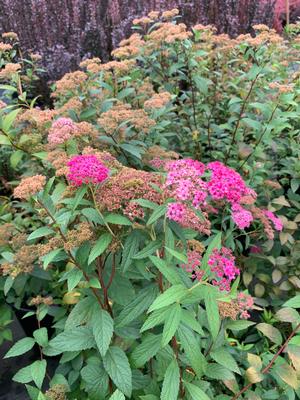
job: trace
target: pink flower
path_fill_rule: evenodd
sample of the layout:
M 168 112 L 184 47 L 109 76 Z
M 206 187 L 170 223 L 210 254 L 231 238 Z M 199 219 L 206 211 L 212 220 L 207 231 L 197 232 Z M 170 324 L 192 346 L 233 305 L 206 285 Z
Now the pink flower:
M 62 144 L 69 140 L 71 138 L 73 134 L 77 132 L 78 129 L 75 123 L 69 118 L 60 118 L 53 122 L 53 123 L 49 131 L 48 138 L 48 143 L 51 145 L 57 145 Z
M 208 261 L 208 265 L 210 266 L 211 270 L 215 275 L 215 279 L 212 283 L 216 286 L 218 286 L 220 290 L 224 290 L 229 291 L 231 282 L 240 274 L 240 270 L 235 266 L 235 258 L 232 254 L 232 252 L 229 248 L 222 247 L 220 250 L 214 249 Z
M 254 300 L 251 296 L 246 294 L 242 292 L 240 292 L 237 297 L 237 300 L 240 312 L 240 318 L 243 319 L 248 319 L 250 316 L 251 315 L 247 312 L 252 309 L 254 304 Z
M 176 202 L 178 203 L 169 203 L 167 209 L 167 217 L 172 220 L 176 222 L 181 223 L 183 220 L 186 213 L 186 208 L 184 204 L 180 203 Z
M 236 203 L 232 205 L 232 218 L 233 220 L 240 229 L 248 228 L 253 220 L 253 217 L 251 212 L 245 209 L 238 204 L 237 205 Z
M 181 267 L 182 268 L 187 272 L 192 274 L 192 278 L 193 278 L 199 281 L 201 280 L 204 274 L 204 271 L 200 269 L 201 262 L 202 258 L 201 254 L 198 251 L 194 250 L 188 250 L 187 255 L 188 260 L 187 264 L 182 264 Z
M 216 161 L 209 163 L 207 167 L 211 170 L 211 178 L 207 185 L 210 194 L 214 200 L 226 200 L 231 204 L 235 203 L 239 203 L 243 197 L 249 195 L 253 197 L 257 195 L 253 190 L 248 188 L 243 180 L 239 174 L 230 168 L 218 161 Z
M 273 223 L 275 230 L 280 231 L 282 231 L 283 227 L 283 224 L 281 220 L 272 212 L 268 210 L 264 210 L 264 213 L 269 220 Z
M 109 169 L 98 159 L 96 155 L 89 155 L 86 154 L 82 155 L 77 155 L 71 158 L 72 159 L 68 162 L 69 172 L 67 176 L 68 179 L 73 185 L 78 187 L 84 184 L 98 184 L 106 180 L 109 174 Z

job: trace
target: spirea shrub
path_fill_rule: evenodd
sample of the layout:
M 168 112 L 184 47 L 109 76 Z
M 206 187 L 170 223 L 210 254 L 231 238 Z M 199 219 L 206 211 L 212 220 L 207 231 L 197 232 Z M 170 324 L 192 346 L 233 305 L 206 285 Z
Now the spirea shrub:
M 298 184 L 296 158 L 298 148 L 286 144 L 297 144 L 298 72 L 293 70 L 297 40 L 289 44 L 265 26 L 256 26 L 257 37 L 244 36 L 234 39 L 215 34 L 215 27 L 198 25 L 189 32 L 183 24 L 176 24 L 178 9 L 161 14 L 155 12 L 135 22 L 135 33 L 113 52 L 116 59 L 105 64 L 98 59 L 84 60 L 81 65 L 84 70 L 66 74 L 53 88 L 54 109 L 42 109 L 10 97 L 10 87 L 3 88 L 15 107 L 1 110 L 1 144 L 15 150 L 10 160 L 19 177 L 6 185 L 12 192 L 1 208 L 0 244 L 1 248 L 1 289 L 8 303 L 27 310 L 25 317 L 37 323 L 32 335 L 15 343 L 4 357 L 17 357 L 34 348 L 38 353 L 36 360 L 16 373 L 14 380 L 25 384 L 31 399 L 104 399 L 168 400 L 262 398 L 294 398 L 298 394 L 299 350 L 297 333 L 299 328 L 298 297 L 287 298 L 299 281 L 294 271 L 283 280 L 279 269 L 289 259 L 297 259 L 297 233 Z M 295 164 L 293 173 L 289 163 L 281 172 L 283 154 Z M 50 356 L 58 362 L 55 373 L 49 367 Z M 292 285 L 280 296 L 286 282 Z M 13 87 L 15 80 L 4 83 Z

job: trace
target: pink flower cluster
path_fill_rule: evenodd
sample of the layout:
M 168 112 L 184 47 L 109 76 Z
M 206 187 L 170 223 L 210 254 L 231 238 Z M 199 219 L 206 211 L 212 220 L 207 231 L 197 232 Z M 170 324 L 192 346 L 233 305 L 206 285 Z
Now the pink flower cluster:
M 251 196 L 256 197 L 255 193 L 252 189 L 248 188 L 243 180 L 239 174 L 230 168 L 229 168 L 220 162 L 216 161 L 208 164 L 207 167 L 211 172 L 211 178 L 207 185 L 210 194 L 214 200 L 227 200 L 231 204 L 239 203 L 244 196 Z
M 53 123 L 49 131 L 48 138 L 48 143 L 53 146 L 65 143 L 67 141 L 76 133 L 78 129 L 75 123 L 69 118 L 64 118 L 62 117 L 53 122 Z
M 248 228 L 259 213 L 258 208 L 254 206 L 257 195 L 254 190 L 250 189 L 239 174 L 230 168 L 218 161 L 210 163 L 206 166 L 201 162 L 190 159 L 184 159 L 180 160 L 170 161 L 165 164 L 167 175 L 165 187 L 176 202 L 168 204 L 167 217 L 175 221 L 185 227 L 195 229 L 202 233 L 204 232 L 203 225 L 206 225 L 206 232 L 210 232 L 210 223 L 208 219 L 208 213 L 217 213 L 216 208 L 221 208 L 225 207 L 226 203 L 230 206 L 233 220 L 239 229 L 243 229 Z M 261 214 L 259 218 L 265 226 L 269 219 L 273 223 L 275 230 L 282 231 L 282 224 L 279 218 L 269 211 L 261 210 Z M 202 213 L 202 219 L 197 213 L 197 209 Z
M 109 169 L 98 159 L 96 155 L 91 155 L 86 154 L 82 155 L 77 155 L 72 157 L 68 163 L 69 171 L 67 177 L 71 184 L 78 187 L 84 184 L 98 184 L 106 180 L 109 175 Z
M 223 247 L 220 250 L 214 249 L 208 261 L 208 265 L 210 266 L 211 271 L 215 274 L 215 278 L 212 283 L 216 286 L 221 290 L 229 291 L 231 282 L 240 274 L 240 270 L 235 266 L 235 258 L 232 253 L 230 249 Z
M 253 216 L 252 213 L 237 203 L 236 203 L 232 205 L 232 218 L 233 220 L 240 229 L 248 228 L 253 220 Z
M 273 223 L 275 230 L 280 231 L 282 231 L 283 227 L 283 223 L 282 222 L 278 217 L 276 217 L 274 213 L 268 210 L 264 210 L 264 213 L 267 218 Z
M 240 292 L 237 297 L 237 303 L 239 308 L 240 314 L 241 315 L 239 315 L 241 319 L 247 319 L 251 316 L 250 315 L 248 311 L 252 309 L 254 304 L 254 300 L 251 296 L 246 294 L 242 292 Z
M 187 255 L 188 261 L 186 264 L 182 264 L 181 267 L 182 268 L 187 272 L 191 274 L 192 274 L 192 278 L 201 281 L 203 277 L 204 273 L 204 271 L 200 269 L 201 262 L 202 258 L 201 254 L 198 251 L 194 250 L 188 250 Z

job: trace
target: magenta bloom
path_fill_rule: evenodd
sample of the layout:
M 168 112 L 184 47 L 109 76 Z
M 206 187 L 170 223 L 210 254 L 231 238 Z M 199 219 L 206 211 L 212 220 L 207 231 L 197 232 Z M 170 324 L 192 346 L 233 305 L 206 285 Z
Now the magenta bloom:
M 264 213 L 269 220 L 273 223 L 275 230 L 280 231 L 282 231 L 283 227 L 283 224 L 281 220 L 272 212 L 268 210 L 264 210 Z
M 108 178 L 109 174 L 109 169 L 98 159 L 96 155 L 90 155 L 87 154 L 83 155 L 77 155 L 71 158 L 72 159 L 68 162 L 69 172 L 67 177 L 71 184 L 78 187 L 84 184 L 98 184 L 102 182 Z
M 232 209 L 232 218 L 236 225 L 241 229 L 248 228 L 253 220 L 253 216 L 251 212 L 242 207 L 238 204 L 233 204 Z
M 223 247 L 220 250 L 214 249 L 210 257 L 209 256 L 208 264 L 211 270 L 215 275 L 215 279 L 212 283 L 216 286 L 218 286 L 220 290 L 230 291 L 230 285 L 233 280 L 240 274 L 240 270 L 235 266 L 235 258 L 232 253 L 230 249 Z

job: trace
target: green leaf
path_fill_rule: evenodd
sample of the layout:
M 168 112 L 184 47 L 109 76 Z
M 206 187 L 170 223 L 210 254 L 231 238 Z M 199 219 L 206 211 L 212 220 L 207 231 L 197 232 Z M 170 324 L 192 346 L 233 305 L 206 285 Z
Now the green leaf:
M 11 142 L 7 136 L 2 134 L 0 136 L 0 145 L 6 145 L 11 146 Z
M 33 336 L 36 341 L 41 347 L 45 347 L 48 343 L 48 333 L 46 328 L 45 327 L 41 327 L 43 328 L 38 329 L 33 332 Z
M 119 225 L 124 225 L 131 226 L 132 224 L 132 222 L 126 217 L 122 215 L 116 214 L 110 214 L 106 216 L 104 218 L 107 223 Z
M 35 361 L 31 366 L 31 373 L 32 379 L 38 388 L 41 389 L 43 382 L 45 377 L 47 364 L 46 360 L 42 360 L 40 361 Z
M 256 325 L 256 329 L 257 329 L 264 334 L 263 335 L 270 339 L 273 342 L 278 345 L 281 345 L 282 341 L 282 337 L 280 332 L 278 329 L 271 325 L 266 323 L 260 323 Z
M 218 249 L 220 248 L 221 244 L 222 233 L 220 231 L 219 233 L 215 235 L 215 236 L 209 245 L 202 259 L 201 265 L 201 269 L 205 272 L 209 269 L 208 261 L 211 254 L 212 254 L 213 250 L 217 248 Z
M 103 367 L 97 364 L 93 363 L 88 363 L 80 372 L 83 380 L 85 384 L 85 390 L 90 394 L 96 398 L 99 398 L 99 393 L 101 393 L 101 399 L 103 399 L 105 395 L 108 390 L 109 380 L 108 376 Z
M 211 334 L 213 339 L 217 339 L 216 338 L 219 332 L 220 324 L 220 318 L 218 306 L 214 293 L 216 292 L 213 290 L 207 290 L 205 297 L 205 305 L 208 318 L 208 323 Z
M 234 379 L 234 375 L 233 374 L 229 369 L 218 364 L 212 363 L 208 363 L 206 369 L 206 374 L 209 378 L 219 380 L 230 380 Z
M 283 304 L 283 307 L 298 308 L 300 308 L 300 295 L 296 295 L 296 296 L 290 299 Z
M 176 332 L 179 326 L 181 318 L 182 313 L 182 309 L 178 303 L 174 303 L 169 309 L 169 312 L 166 318 L 163 331 L 162 342 L 162 347 L 166 346 L 170 341 Z
M 18 114 L 21 110 L 20 108 L 19 108 L 12 111 L 5 115 L 5 116 L 2 121 L 2 130 L 7 133 L 9 133 L 9 131 Z
M 16 382 L 23 383 L 23 384 L 28 383 L 32 381 L 31 369 L 31 365 L 30 365 L 21 369 L 13 376 L 12 380 Z
M 95 303 L 94 297 L 86 297 L 78 302 L 69 314 L 65 323 L 65 329 L 68 330 L 72 329 L 80 325 L 84 325 L 88 323 L 92 317 L 92 313 L 94 309 Z
M 205 358 L 201 351 L 200 343 L 196 339 L 194 332 L 190 329 L 183 325 L 180 325 L 178 332 L 180 342 L 189 361 L 192 367 L 199 378 L 201 378 L 205 370 L 207 363 Z
M 139 368 L 143 367 L 146 363 L 148 361 L 153 357 L 155 356 L 157 352 L 161 349 L 161 343 L 162 335 L 157 335 L 149 334 L 143 338 L 142 343 L 137 346 L 133 351 L 131 355 L 131 357 L 132 363 L 135 368 Z
M 98 211 L 93 208 L 85 208 L 81 210 L 81 212 L 88 220 L 90 222 L 94 224 L 98 224 L 102 225 L 104 224 L 104 220 L 101 217 Z
M 201 389 L 197 386 L 191 383 L 185 382 L 184 381 L 184 385 L 187 390 L 187 391 L 191 397 L 192 400 L 211 400 L 202 389 Z
M 85 185 L 84 185 L 77 191 L 75 196 L 72 200 L 72 211 L 74 212 L 78 206 L 85 195 L 88 189 L 89 188 Z
M 156 326 L 163 323 L 165 320 L 169 312 L 169 307 L 164 307 L 166 308 L 157 310 L 150 314 L 150 315 L 147 319 L 143 325 L 140 330 L 140 332 L 143 332 Z
M 204 336 L 204 332 L 201 326 L 193 312 L 186 310 L 183 309 L 182 311 L 181 322 L 191 329 L 196 332 L 202 336 Z
M 107 311 L 100 309 L 97 304 L 97 308 L 94 311 L 92 319 L 92 327 L 95 340 L 98 349 L 102 357 L 104 357 L 109 347 L 113 334 L 114 328 L 114 324 L 113 320 Z
M 118 347 L 110 347 L 103 359 L 104 367 L 106 371 L 114 383 L 120 391 L 130 398 L 132 390 L 132 372 L 126 355 L 122 349 Z
M 117 389 L 109 399 L 110 400 L 125 400 L 125 398 L 124 394 Z
M 32 349 L 35 343 L 35 340 L 32 338 L 27 337 L 21 339 L 13 345 L 3 358 L 6 358 L 15 357 L 23 354 L 27 352 Z
M 215 350 L 210 353 L 211 357 L 215 361 L 219 364 L 227 368 L 236 373 L 240 374 L 240 371 L 238 366 L 235 360 L 231 354 L 229 353 L 229 349 L 227 348 L 222 347 Z
M 157 221 L 161 216 L 165 215 L 167 207 L 167 205 L 159 205 L 161 206 L 157 206 L 157 207 L 151 215 L 148 221 L 147 220 L 147 225 L 150 225 Z
M 42 258 L 43 262 L 43 268 L 46 269 L 49 264 L 61 256 L 66 256 L 67 259 L 67 257 L 65 253 L 62 249 L 55 249 L 50 252 Z
M 112 236 L 109 232 L 102 234 L 95 244 L 92 249 L 88 260 L 88 264 L 90 264 L 107 249 L 112 240 Z
M 180 373 L 178 365 L 176 359 L 174 359 L 167 368 L 162 387 L 161 397 L 161 400 L 177 400 L 179 391 L 180 379 Z
M 67 351 L 80 351 L 88 349 L 95 347 L 95 341 L 91 329 L 84 327 L 77 327 L 71 330 L 65 331 L 57 335 L 54 339 L 50 340 L 49 345 L 53 348 L 58 351 L 58 354 Z
M 83 275 L 83 272 L 76 267 L 73 268 L 73 269 L 67 272 L 67 278 L 68 292 L 71 292 L 78 284 L 81 280 Z
M 135 230 L 128 236 L 125 242 L 122 257 L 121 268 L 123 272 L 126 272 L 132 262 L 132 259 L 134 256 L 138 251 L 140 239 L 140 232 L 139 232 Z
M 278 374 L 281 379 L 291 387 L 296 390 L 299 389 L 299 382 L 297 378 L 297 373 L 289 364 L 285 363 L 281 365 L 277 365 L 274 369 L 274 371 Z
M 10 163 L 12 168 L 15 169 L 19 163 L 22 159 L 22 158 L 25 153 L 21 150 L 16 150 L 18 151 L 14 151 L 10 158 Z
M 128 143 L 124 143 L 118 146 L 130 154 L 139 159 L 141 159 L 141 148 Z
M 55 232 L 51 229 L 47 227 L 42 227 L 37 229 L 33 232 L 27 237 L 27 241 L 33 240 L 38 238 L 46 236 L 54 233 Z
M 184 296 L 188 294 L 188 290 L 182 285 L 174 285 L 166 290 L 166 291 L 158 296 L 150 307 L 148 311 L 149 312 L 153 311 L 172 304 L 175 302 L 179 302 Z
M 116 326 L 121 327 L 125 326 L 140 316 L 153 302 L 157 294 L 157 289 L 155 286 L 151 286 L 146 289 L 141 290 L 137 297 L 131 302 L 125 306 L 119 315 L 116 319 Z
M 136 254 L 135 254 L 133 258 L 136 259 L 141 259 L 146 258 L 152 254 L 161 247 L 161 241 L 157 240 L 158 241 L 152 241 L 147 245 L 140 251 Z
M 148 257 L 151 261 L 162 274 L 168 281 L 174 285 L 179 284 L 183 283 L 182 282 L 175 268 L 171 266 L 167 265 L 167 263 L 163 259 L 153 256 Z
M 235 321 L 228 321 L 226 325 L 226 328 L 231 330 L 234 331 L 238 331 L 242 330 L 247 329 L 251 326 L 256 324 L 255 323 L 250 321 L 241 320 L 237 321 L 239 320 Z
M 181 262 L 186 264 L 188 261 L 186 255 L 183 254 L 173 249 L 171 249 L 167 247 L 165 247 L 168 253 L 169 253 L 178 260 L 181 261 Z

